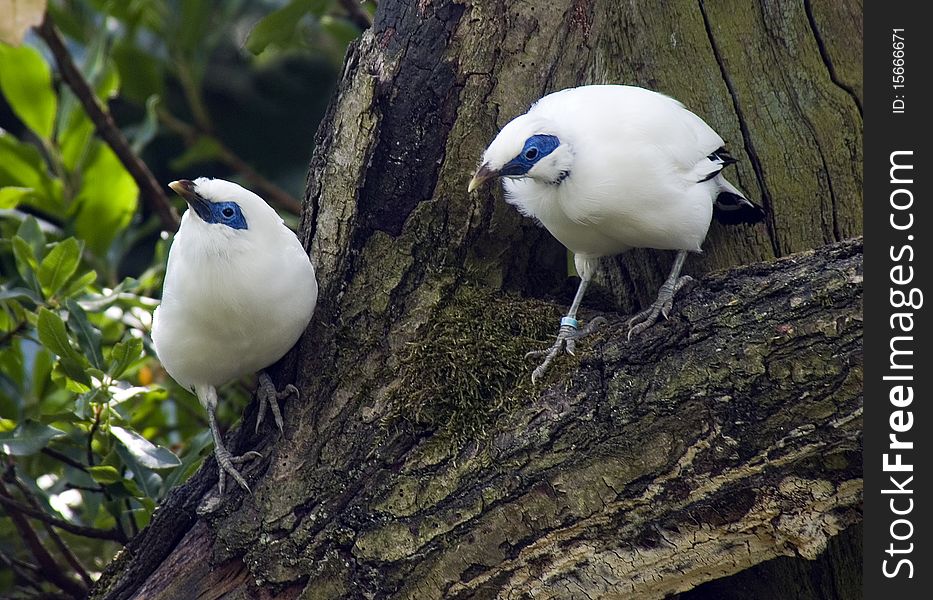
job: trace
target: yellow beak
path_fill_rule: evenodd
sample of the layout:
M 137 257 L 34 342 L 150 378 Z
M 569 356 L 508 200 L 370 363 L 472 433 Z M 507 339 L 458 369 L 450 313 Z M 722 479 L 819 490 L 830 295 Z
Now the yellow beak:
M 483 164 L 476 172 L 470 182 L 468 188 L 468 192 L 472 192 L 488 180 L 498 176 L 498 172 L 489 168 L 488 164 Z

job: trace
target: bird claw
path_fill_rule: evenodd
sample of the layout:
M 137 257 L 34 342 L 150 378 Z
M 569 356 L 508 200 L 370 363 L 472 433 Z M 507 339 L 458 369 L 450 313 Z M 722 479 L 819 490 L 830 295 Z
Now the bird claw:
M 626 325 L 629 329 L 626 339 L 630 341 L 633 335 L 638 335 L 655 324 L 661 315 L 668 320 L 672 310 L 674 296 L 682 287 L 694 279 L 689 276 L 685 275 L 678 278 L 673 286 L 663 285 L 655 302 L 647 309 L 638 313 L 627 321 Z
M 582 329 L 577 329 L 568 325 L 561 325 L 556 341 L 549 349 L 532 351 L 526 353 L 525 358 L 544 356 L 544 360 L 532 373 L 532 383 L 535 384 L 543 376 L 550 364 L 563 349 L 571 355 L 575 356 L 576 341 L 591 334 L 599 326 L 607 322 L 604 317 L 599 316 L 593 319 Z
M 226 475 L 230 475 L 230 477 L 252 496 L 252 492 L 245 479 L 236 468 L 236 466 L 258 458 L 262 458 L 261 453 L 254 451 L 249 451 L 239 456 L 232 456 L 226 448 L 218 445 L 215 449 L 215 456 L 217 460 L 219 468 L 218 479 L 218 487 L 221 497 L 224 493 Z
M 275 387 L 269 375 L 264 372 L 259 375 L 259 380 L 256 394 L 260 404 L 254 432 L 258 432 L 259 428 L 265 417 L 267 405 L 271 408 L 274 420 L 280 432 L 284 432 L 284 424 L 279 405 L 279 400 L 284 400 L 293 394 L 296 398 L 300 396 L 298 388 L 291 384 L 287 384 L 282 391 L 278 391 Z

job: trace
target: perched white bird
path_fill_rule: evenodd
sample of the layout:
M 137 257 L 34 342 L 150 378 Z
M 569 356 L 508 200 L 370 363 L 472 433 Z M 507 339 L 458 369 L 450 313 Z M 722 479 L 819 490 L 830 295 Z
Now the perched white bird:
M 208 414 L 219 470 L 219 487 L 222 494 L 226 473 L 248 491 L 249 487 L 235 466 L 259 455 L 254 451 L 235 458 L 225 447 L 216 421 L 217 386 L 243 375 L 259 371 L 279 360 L 298 340 L 314 312 L 318 292 L 314 268 L 296 236 L 262 198 L 230 181 L 202 178 L 193 181 L 179 180 L 168 185 L 189 203 L 169 253 L 161 304 L 154 315 L 152 337 L 156 352 L 166 371 L 182 386 L 193 391 Z M 291 384 L 282 392 L 277 392 L 268 375 L 261 373 L 257 393 L 260 403 L 257 430 L 269 403 L 279 430 L 284 426 L 277 401 L 299 391 Z
M 674 265 L 654 304 L 628 321 L 629 337 L 653 325 L 660 315 L 668 316 L 675 294 L 689 278 L 679 276 L 688 252 L 700 252 L 713 216 L 726 223 L 753 223 L 764 219 L 764 212 L 724 178 L 721 169 L 736 161 L 723 149 L 724 140 L 701 119 L 671 97 L 637 87 L 617 85 L 594 85 L 568 89 L 547 95 L 504 127 L 483 154 L 482 162 L 469 185 L 470 192 L 493 177 L 502 177 L 507 200 L 523 214 L 537 219 L 574 254 L 575 266 L 582 279 L 568 313 L 562 320 L 557 340 L 549 350 L 529 353 L 546 357 L 533 374 L 534 379 L 542 375 L 553 358 L 564 348 L 573 354 L 575 340 L 590 332 L 595 322 L 582 331 L 575 317 L 586 288 L 596 270 L 600 257 L 618 254 L 635 247 L 678 250 Z

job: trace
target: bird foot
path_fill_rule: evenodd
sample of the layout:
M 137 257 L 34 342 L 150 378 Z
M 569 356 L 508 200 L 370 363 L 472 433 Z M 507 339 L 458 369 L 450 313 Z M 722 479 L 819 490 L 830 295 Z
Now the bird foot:
M 291 384 L 286 385 L 282 392 L 277 390 L 268 374 L 262 372 L 259 376 L 258 386 L 256 393 L 260 403 L 258 416 L 256 420 L 255 431 L 258 432 L 259 428 L 265 417 L 267 405 L 271 408 L 274 420 L 280 432 L 284 432 L 284 426 L 279 404 L 279 401 L 287 399 L 290 395 L 294 395 L 297 399 L 300 395 L 298 388 Z
M 532 372 L 532 382 L 536 383 L 544 374 L 552 361 L 563 350 L 574 356 L 576 341 L 589 335 L 601 325 L 607 322 L 604 317 L 599 316 L 593 319 L 582 329 L 577 329 L 577 320 L 567 317 L 562 318 L 561 325 L 556 341 L 549 349 L 532 351 L 526 354 L 525 358 L 544 356 L 544 361 Z
M 640 334 L 656 323 L 660 316 L 668 319 L 673 306 L 673 298 L 679 290 L 694 278 L 686 275 L 678 278 L 672 286 L 666 283 L 661 287 L 657 298 L 653 304 L 645 310 L 640 312 L 627 321 L 628 331 L 627 339 L 631 340 L 632 336 Z
M 238 456 L 233 456 L 224 446 L 220 445 L 215 440 L 215 454 L 219 467 L 219 473 L 218 486 L 221 497 L 224 492 L 226 481 L 225 481 L 227 474 L 231 477 L 245 490 L 252 495 L 251 490 L 247 484 L 244 477 L 240 474 L 236 467 L 249 461 L 262 457 L 261 453 L 254 451 L 249 451 L 242 455 Z

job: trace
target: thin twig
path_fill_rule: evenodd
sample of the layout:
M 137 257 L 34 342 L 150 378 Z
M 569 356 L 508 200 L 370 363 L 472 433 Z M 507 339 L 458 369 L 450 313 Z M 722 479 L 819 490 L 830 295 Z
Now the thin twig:
M 125 535 L 121 535 L 116 529 L 106 530 L 80 526 L 52 516 L 43 511 L 34 509 L 13 499 L 0 491 L 0 504 L 4 505 L 10 515 L 17 513 L 45 522 L 76 535 L 89 538 L 115 541 L 125 545 L 128 540 Z
M 65 489 L 71 489 L 93 493 L 100 493 L 107 494 L 105 488 L 99 486 L 95 487 L 91 486 L 85 486 L 74 484 L 69 483 L 65 483 Z
M 13 329 L 9 331 L 2 336 L 0 336 L 0 347 L 4 346 L 11 339 L 16 335 L 25 330 L 28 323 L 28 321 L 24 320 L 16 325 Z
M 275 206 L 296 215 L 300 214 L 302 206 L 300 202 L 283 189 L 260 174 L 215 136 L 183 121 L 160 107 L 157 111 L 160 121 L 169 129 L 180 135 L 188 146 L 192 146 L 201 138 L 209 139 L 218 151 L 220 160 L 239 173 L 268 201 Z
M 66 455 L 51 448 L 46 447 L 42 449 L 42 453 L 52 458 L 82 471 L 87 472 L 87 466 L 76 460 Z
M 87 462 L 89 466 L 94 466 L 93 438 L 99 428 L 102 409 L 100 405 L 96 405 L 94 409 L 95 417 L 91 427 L 88 433 L 87 439 L 86 450 Z
M 94 466 L 93 438 L 100 426 L 101 414 L 104 408 L 102 404 L 97 404 L 94 409 L 95 413 L 94 421 L 91 428 L 88 433 L 87 444 L 87 461 L 90 466 Z M 119 515 L 114 515 L 116 529 L 120 537 L 124 539 L 129 539 Z M 104 493 L 105 497 L 108 501 L 113 499 L 105 488 Z
M 0 549 L 0 564 L 5 565 L 14 572 L 14 574 L 31 587 L 38 591 L 42 592 L 42 587 L 38 580 L 35 576 L 40 574 L 40 570 L 37 566 L 8 555 Z
M 344 7 L 348 14 L 349 19 L 362 30 L 366 30 L 372 26 L 372 21 L 367 11 L 362 7 L 362 3 L 358 0 L 340 0 L 342 6 Z
M 73 61 L 60 34 L 55 27 L 50 15 L 46 13 L 44 20 L 35 30 L 45 42 L 54 56 L 62 78 L 71 89 L 96 127 L 98 135 L 107 143 L 136 182 L 142 198 L 152 211 L 158 215 L 164 229 L 175 232 L 179 225 L 178 215 L 163 192 L 160 185 L 146 165 L 133 152 L 129 143 L 117 126 L 109 112 L 98 100 L 94 92 Z
M 58 548 L 60 552 L 67 562 L 81 578 L 88 587 L 92 585 L 93 581 L 89 574 L 77 557 L 53 528 L 50 523 L 43 523 L 46 532 Z M 29 489 L 21 479 L 17 476 L 13 482 L 30 506 L 38 510 L 43 510 L 31 489 Z
M 41 511 L 37 511 L 12 499 L 4 484 L 0 480 L 0 502 L 8 509 L 7 514 L 12 521 L 24 543 L 29 549 L 48 581 L 75 598 L 84 598 L 87 594 L 88 588 L 83 583 L 65 576 L 60 566 L 48 552 L 27 519 L 22 515 L 34 512 L 44 515 Z

